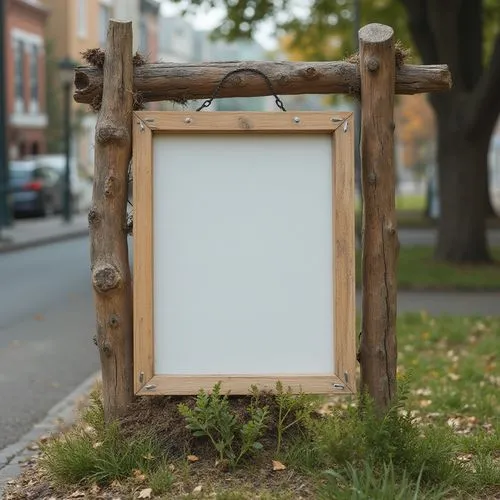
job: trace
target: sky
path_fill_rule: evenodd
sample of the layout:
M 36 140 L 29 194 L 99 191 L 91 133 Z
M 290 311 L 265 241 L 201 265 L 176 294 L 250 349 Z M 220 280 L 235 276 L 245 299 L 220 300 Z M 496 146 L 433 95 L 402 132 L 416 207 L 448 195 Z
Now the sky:
M 211 9 L 204 6 L 199 8 L 198 12 L 195 16 L 187 15 L 185 17 L 195 29 L 202 30 L 207 30 L 214 29 L 222 20 L 224 16 L 224 10 L 216 8 Z M 264 25 L 255 33 L 255 40 L 262 45 L 265 50 L 272 50 L 277 47 L 277 43 L 272 31 L 272 25 Z M 179 15 L 186 2 L 182 2 L 177 4 L 169 1 L 162 1 L 161 12 L 164 16 L 168 16 Z

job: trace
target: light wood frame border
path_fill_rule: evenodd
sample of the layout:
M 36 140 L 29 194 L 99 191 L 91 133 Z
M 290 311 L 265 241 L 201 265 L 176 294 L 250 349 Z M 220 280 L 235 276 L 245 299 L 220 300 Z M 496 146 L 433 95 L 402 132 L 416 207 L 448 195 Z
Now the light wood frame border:
M 194 395 L 202 388 L 208 391 L 220 380 L 222 391 L 234 394 L 248 394 L 251 385 L 255 384 L 263 390 L 274 390 L 277 380 L 294 392 L 329 394 L 354 394 L 356 389 L 355 328 L 355 259 L 354 198 L 354 130 L 352 112 L 163 112 L 142 111 L 133 113 L 133 195 L 134 217 L 133 233 L 134 261 L 133 271 L 134 317 L 134 392 L 138 395 Z M 154 374 L 153 289 L 153 136 L 158 133 L 170 133 L 180 134 L 192 132 L 201 133 L 256 133 L 330 134 L 332 139 L 333 239 L 332 273 L 334 281 L 335 316 L 334 321 L 335 372 L 323 375 L 285 375 L 211 376 L 158 375 Z

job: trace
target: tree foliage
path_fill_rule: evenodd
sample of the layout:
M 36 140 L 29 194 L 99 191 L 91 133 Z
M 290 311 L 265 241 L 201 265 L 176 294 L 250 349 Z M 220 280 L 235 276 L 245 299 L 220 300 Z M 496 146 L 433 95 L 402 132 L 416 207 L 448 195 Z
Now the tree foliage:
M 425 96 L 421 94 L 410 96 L 400 96 L 395 112 L 396 129 L 396 133 L 402 147 L 402 154 L 401 156 L 402 164 L 405 168 L 412 169 L 417 176 L 424 174 L 428 165 L 432 163 L 434 158 L 435 138 L 436 129 L 434 113 Z

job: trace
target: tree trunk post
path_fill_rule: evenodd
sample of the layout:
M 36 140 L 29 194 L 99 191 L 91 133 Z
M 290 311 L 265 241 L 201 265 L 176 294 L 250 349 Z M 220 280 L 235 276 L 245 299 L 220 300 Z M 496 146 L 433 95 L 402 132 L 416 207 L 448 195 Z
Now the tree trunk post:
M 395 57 L 395 46 L 392 28 L 378 24 L 370 24 L 359 30 L 362 121 L 361 119 L 361 152 L 363 199 L 363 214 L 362 271 L 363 275 L 362 330 L 358 357 L 361 369 L 361 390 L 370 396 L 378 413 L 384 413 L 395 396 L 396 388 L 397 350 L 396 332 L 397 286 L 396 268 L 399 245 L 397 233 L 395 203 L 394 134 Z
M 264 72 L 271 82 L 275 92 L 282 95 L 310 94 L 358 94 L 360 90 L 359 72 L 356 64 L 347 62 L 283 62 L 261 61 L 244 61 L 240 62 L 170 63 L 154 63 L 134 66 L 134 90 L 140 98 L 141 102 L 172 100 L 181 102 L 194 99 L 204 99 L 212 97 L 214 91 L 228 72 L 238 69 L 250 68 Z M 451 86 L 451 75 L 446 65 L 435 65 L 421 66 L 404 64 L 397 70 L 395 81 L 397 94 L 410 94 L 447 91 Z M 75 75 L 75 89 L 74 98 L 76 102 L 90 104 L 98 109 L 101 96 L 103 75 L 100 66 L 78 66 Z M 219 98 L 238 97 L 266 96 L 273 94 L 265 80 L 258 75 L 250 74 L 232 75 L 219 90 Z
M 133 95 L 132 23 L 111 20 L 108 29 L 106 54 L 103 70 L 103 81 L 102 104 L 98 115 L 95 136 L 95 170 L 92 207 L 89 213 L 89 220 L 91 244 L 91 271 L 96 311 L 97 334 L 96 338 L 101 362 L 105 419 L 109 422 L 119 415 L 133 398 L 133 383 L 132 304 L 131 279 L 128 255 L 126 220 L 128 169 L 131 153 L 131 138 Z

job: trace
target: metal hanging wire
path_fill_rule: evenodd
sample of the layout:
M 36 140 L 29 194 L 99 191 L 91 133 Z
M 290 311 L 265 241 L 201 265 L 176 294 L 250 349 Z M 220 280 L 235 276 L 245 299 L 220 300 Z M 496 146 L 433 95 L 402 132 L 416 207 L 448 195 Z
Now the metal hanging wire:
M 286 110 L 282 101 L 277 94 L 274 88 L 272 83 L 267 75 L 261 71 L 256 69 L 248 68 L 239 68 L 241 69 L 236 69 L 229 72 L 224 76 L 215 89 L 211 97 L 203 102 L 196 110 L 198 112 L 205 108 L 209 107 L 212 103 L 214 99 L 218 96 L 220 90 L 227 79 L 234 74 L 246 72 L 254 73 L 262 77 L 266 82 L 270 91 L 275 99 L 276 106 L 280 109 L 285 112 Z

